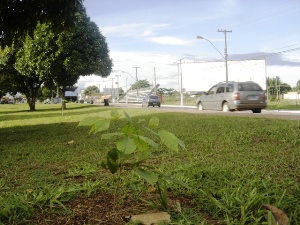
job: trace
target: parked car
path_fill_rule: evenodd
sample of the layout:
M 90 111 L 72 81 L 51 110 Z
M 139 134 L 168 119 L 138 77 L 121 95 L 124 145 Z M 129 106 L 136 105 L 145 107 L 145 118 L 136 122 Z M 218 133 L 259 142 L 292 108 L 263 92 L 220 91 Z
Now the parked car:
M 251 81 L 243 82 L 222 82 L 217 84 L 210 88 L 206 94 L 201 96 L 196 100 L 196 104 L 199 110 L 209 109 L 212 110 L 233 111 L 250 110 L 254 113 L 261 113 L 262 109 L 266 108 L 267 104 L 267 100 L 265 91 L 256 83 Z
M 146 96 L 142 101 L 142 107 L 145 106 L 149 107 L 150 106 L 154 106 L 152 107 L 156 106 L 160 107 L 161 103 L 159 96 L 153 95 L 149 95 L 151 96 Z
M 4 96 L 3 96 L 0 101 L 1 104 L 8 104 L 8 102 L 9 98 Z
M 21 98 L 23 99 L 19 102 L 22 103 L 27 103 L 27 99 L 25 98 Z
M 15 104 L 14 99 L 9 99 L 8 102 L 8 104 L 14 104 L 14 102 Z
M 51 100 L 49 98 L 44 100 L 44 104 L 51 104 Z

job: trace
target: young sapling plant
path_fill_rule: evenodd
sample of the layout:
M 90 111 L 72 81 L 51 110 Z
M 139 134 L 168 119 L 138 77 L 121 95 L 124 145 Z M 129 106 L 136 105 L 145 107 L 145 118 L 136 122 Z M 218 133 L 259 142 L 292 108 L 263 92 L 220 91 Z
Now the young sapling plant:
M 127 112 L 123 111 L 126 120 L 126 124 L 117 128 L 116 132 L 104 133 L 106 131 L 110 128 L 112 123 L 121 120 L 121 115 L 117 110 L 111 109 L 110 118 L 92 117 L 86 118 L 81 121 L 78 126 L 90 126 L 91 128 L 89 133 L 94 134 L 102 131 L 101 140 L 110 140 L 115 141 L 115 145 L 107 152 L 106 161 L 102 162 L 102 167 L 109 170 L 113 174 L 117 175 L 117 181 L 114 203 L 120 186 L 121 178 L 125 176 L 127 171 L 134 171 L 139 177 L 144 179 L 151 185 L 155 184 L 159 193 L 161 201 L 166 209 L 166 201 L 162 201 L 165 197 L 165 195 L 159 184 L 160 179 L 167 179 L 188 188 L 190 188 L 181 181 L 175 179 L 158 171 L 156 167 L 150 164 L 149 162 L 155 151 L 167 149 L 172 152 L 178 152 L 180 147 L 185 148 L 184 143 L 171 132 L 163 129 L 159 129 L 159 117 L 152 117 L 148 122 L 144 119 L 140 119 L 136 122 L 134 122 Z

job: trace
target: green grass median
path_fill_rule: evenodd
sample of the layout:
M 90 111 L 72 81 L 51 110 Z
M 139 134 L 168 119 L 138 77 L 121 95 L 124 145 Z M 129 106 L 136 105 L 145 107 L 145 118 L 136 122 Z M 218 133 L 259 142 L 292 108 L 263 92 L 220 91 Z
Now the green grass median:
M 175 112 L 163 112 L 159 110 L 129 109 L 124 109 L 134 120 L 143 119 L 148 120 L 154 116 L 159 118 L 161 127 L 173 133 L 185 143 L 186 147 L 175 154 L 157 150 L 156 157 L 149 162 L 159 166 L 160 170 L 187 184 L 190 190 L 174 183 L 164 183 L 169 193 L 175 196 L 183 196 L 193 199 L 193 204 L 174 218 L 175 224 L 212 224 L 201 215 L 224 224 L 268 224 L 264 218 L 263 204 L 275 206 L 285 212 L 289 218 L 289 224 L 300 224 L 300 121 L 283 120 L 267 118 L 233 117 Z M 101 161 L 105 159 L 107 151 L 112 147 L 113 143 L 100 139 L 100 133 L 89 135 L 89 127 L 77 127 L 79 122 L 85 118 L 94 116 L 109 117 L 111 107 L 83 104 L 68 103 L 63 113 L 58 105 L 37 104 L 36 112 L 29 112 L 27 104 L 0 105 L 0 224 L 25 224 L 41 209 L 44 214 L 56 213 L 60 214 L 69 213 L 66 203 L 80 197 L 89 197 L 100 191 L 113 192 L 111 184 L 113 177 L 99 168 Z M 124 196 L 128 195 L 132 197 L 146 191 L 143 183 L 136 182 L 140 179 L 129 173 L 127 178 L 123 180 L 122 191 Z M 117 126 L 127 122 L 123 120 Z

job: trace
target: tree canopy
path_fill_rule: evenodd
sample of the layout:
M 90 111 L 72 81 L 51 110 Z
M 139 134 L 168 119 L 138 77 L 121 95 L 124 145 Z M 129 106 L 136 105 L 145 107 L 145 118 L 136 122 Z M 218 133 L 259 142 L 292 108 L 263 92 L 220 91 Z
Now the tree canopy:
M 134 89 L 132 90 L 137 89 L 147 87 L 151 86 L 150 85 L 149 81 L 147 80 L 139 80 L 137 81 L 133 84 L 132 84 L 130 89 Z
M 89 95 L 93 94 L 98 93 L 100 92 L 98 87 L 95 85 L 91 86 L 88 86 L 84 91 L 84 95 Z
M 296 84 L 295 90 L 296 89 L 298 91 L 300 91 L 300 80 L 298 80 Z
M 290 85 L 281 81 L 280 77 L 276 76 L 278 77 L 272 78 L 267 77 L 267 83 L 269 96 L 271 96 L 271 99 L 275 99 L 279 100 L 279 95 L 285 93 L 286 93 L 292 89 Z
M 84 7 L 78 7 L 78 11 L 76 14 L 76 26 L 72 28 L 67 32 L 56 33 L 53 29 L 53 23 L 38 23 L 32 35 L 27 35 L 23 42 L 16 41 L 17 44 L 11 48 L 11 54 L 2 54 L 7 56 L 6 60 L 1 60 L 6 62 L 0 72 L 7 71 L 5 74 L 11 74 L 10 81 L 14 83 L 18 86 L 18 90 L 26 95 L 31 110 L 35 110 L 35 102 L 37 92 L 42 85 L 47 86 L 50 90 L 54 85 L 59 88 L 64 99 L 64 92 L 66 87 L 74 85 L 77 81 L 80 75 L 88 75 L 93 74 L 105 77 L 110 74 L 112 67 L 112 61 L 109 56 L 109 50 L 104 36 L 102 35 L 97 26 L 86 14 Z
M 64 30 L 68 29 L 75 26 L 75 15 L 78 9 L 78 6 L 82 5 L 83 0 L 65 0 L 61 1 L 53 0 L 1 0 L 0 5 L 0 43 L 3 48 L 6 45 L 10 47 L 14 39 L 26 36 L 27 33 L 32 34 L 36 27 L 37 23 L 51 22 L 54 26 L 58 32 Z

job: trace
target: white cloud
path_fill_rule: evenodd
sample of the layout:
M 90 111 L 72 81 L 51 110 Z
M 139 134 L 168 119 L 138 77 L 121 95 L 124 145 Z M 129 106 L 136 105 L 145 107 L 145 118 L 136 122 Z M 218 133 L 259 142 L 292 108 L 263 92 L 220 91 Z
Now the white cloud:
M 119 36 L 148 36 L 155 35 L 156 32 L 169 26 L 168 24 L 158 24 L 140 23 L 134 23 L 130 24 L 122 24 L 118 25 L 106 26 L 101 27 L 101 32 L 102 30 L 103 35 L 107 36 L 116 34 Z
M 174 37 L 168 36 L 164 36 L 160 37 L 152 37 L 147 39 L 150 40 L 152 42 L 164 45 L 190 45 L 195 41 L 189 41 L 182 39 Z

